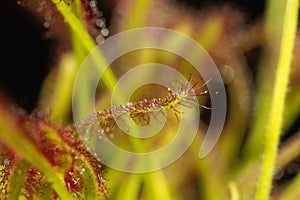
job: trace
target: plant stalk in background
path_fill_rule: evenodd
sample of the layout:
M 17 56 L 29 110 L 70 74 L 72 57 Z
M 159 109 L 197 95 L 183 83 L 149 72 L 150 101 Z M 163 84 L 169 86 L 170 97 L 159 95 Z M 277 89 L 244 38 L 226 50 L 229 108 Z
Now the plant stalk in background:
M 266 137 L 263 155 L 261 174 L 260 175 L 255 198 L 258 200 L 267 200 L 269 196 L 271 190 L 272 180 L 277 152 L 280 136 L 282 125 L 284 108 L 290 72 L 291 63 L 293 55 L 293 49 L 296 33 L 297 23 L 299 4 L 299 0 L 287 0 L 286 3 L 283 25 L 282 30 L 282 34 L 279 58 L 276 73 L 275 83 L 273 91 L 273 96 L 271 104 L 271 108 L 267 125 Z

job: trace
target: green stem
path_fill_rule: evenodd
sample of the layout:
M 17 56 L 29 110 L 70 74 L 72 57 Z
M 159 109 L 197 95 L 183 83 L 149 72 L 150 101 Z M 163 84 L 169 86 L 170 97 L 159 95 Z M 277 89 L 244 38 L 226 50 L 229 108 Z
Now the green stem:
M 15 165 L 8 183 L 8 191 L 7 200 L 13 200 L 18 199 L 18 198 L 21 194 L 21 190 L 24 183 L 25 178 L 27 173 L 28 168 L 29 170 L 30 165 L 29 163 L 23 160 L 18 162 Z
M 64 2 L 59 0 L 52 0 L 52 1 L 56 6 L 58 10 L 67 21 L 70 26 L 70 27 L 74 33 L 76 33 L 81 40 L 83 47 L 88 51 L 92 51 L 95 47 L 96 46 L 95 44 L 89 35 L 86 31 L 83 24 L 80 22 L 76 16 Z
M 126 185 L 126 187 L 121 187 L 119 188 L 117 196 L 113 199 L 120 200 L 127 200 L 138 199 L 138 197 L 140 189 L 142 182 L 142 176 L 138 174 L 131 174 L 125 175 L 123 174 L 124 179 L 121 183 L 121 185 Z
M 287 0 L 286 3 L 285 14 L 283 24 L 280 52 L 279 59 L 276 72 L 275 84 L 273 92 L 273 97 L 271 103 L 271 109 L 269 115 L 269 119 L 267 125 L 266 137 L 263 155 L 262 168 L 259 179 L 255 199 L 258 200 L 267 200 L 269 196 L 271 188 L 272 179 L 277 151 L 278 146 L 280 137 L 280 131 L 282 127 L 283 114 L 288 83 L 293 50 L 294 43 L 296 32 L 299 3 L 298 0 Z
M 233 200 L 240 200 L 240 196 L 239 193 L 238 188 L 235 182 L 230 181 L 228 185 L 230 193 L 230 199 Z
M 129 12 L 129 15 L 127 15 L 127 20 L 124 20 L 126 23 L 123 28 L 125 29 L 129 29 L 141 27 L 145 26 L 145 23 L 147 15 L 145 14 L 153 4 L 153 1 L 151 0 L 144 0 L 142 1 L 138 0 L 134 0 L 134 3 L 130 4 L 133 5 Z
M 107 64 L 105 60 L 101 54 L 96 47 L 96 45 L 90 36 L 87 32 L 84 26 L 76 16 L 64 2 L 59 0 L 52 0 L 52 1 L 56 6 L 58 10 L 63 16 L 66 19 L 72 30 L 77 36 L 80 40 L 82 44 L 82 45 L 87 51 L 88 52 L 97 51 L 97 53 L 92 53 L 92 57 L 97 66 L 100 71 L 104 71 L 106 69 L 106 70 L 103 74 L 103 81 L 110 91 L 112 91 L 116 82 L 116 78 L 113 73 L 109 68 L 105 68 Z
M 282 29 L 282 25 L 284 20 L 284 9 L 283 9 L 286 5 L 286 1 L 279 1 L 275 3 L 268 1 L 265 15 L 264 34 L 263 36 L 265 37 L 264 42 L 265 42 L 262 54 L 262 59 L 260 60 L 259 69 L 256 80 L 257 82 L 257 87 L 255 93 L 255 108 L 253 115 L 253 121 L 250 127 L 250 133 L 243 150 L 244 152 L 244 161 L 241 168 L 245 166 L 250 166 L 249 163 L 258 161 L 259 155 L 262 152 L 264 140 L 261 139 L 266 132 L 266 125 L 268 121 L 269 113 L 271 109 L 272 93 L 272 86 L 274 85 L 275 69 L 276 64 L 277 66 L 280 46 L 280 41 Z
M 170 200 L 172 199 L 172 195 L 170 193 L 168 182 L 163 170 L 159 170 L 157 171 L 145 174 L 144 177 L 145 186 L 148 192 L 149 198 L 147 199 L 159 199 Z M 151 190 L 151 194 L 150 192 Z

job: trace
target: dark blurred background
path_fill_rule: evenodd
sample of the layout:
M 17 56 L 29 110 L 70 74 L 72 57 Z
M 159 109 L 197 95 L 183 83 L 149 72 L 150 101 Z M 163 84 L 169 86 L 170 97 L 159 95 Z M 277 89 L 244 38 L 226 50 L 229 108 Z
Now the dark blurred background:
M 13 102 L 24 108 L 28 111 L 30 111 L 35 107 L 41 86 L 44 78 L 49 70 L 51 53 L 55 44 L 53 40 L 43 40 L 43 28 L 34 17 L 24 10 L 24 8 L 17 4 L 17 1 L 13 0 L 5 0 L 0 2 L 0 17 L 1 31 L 0 30 L 1 45 L 0 89 L 2 93 L 3 90 L 9 98 L 12 98 Z

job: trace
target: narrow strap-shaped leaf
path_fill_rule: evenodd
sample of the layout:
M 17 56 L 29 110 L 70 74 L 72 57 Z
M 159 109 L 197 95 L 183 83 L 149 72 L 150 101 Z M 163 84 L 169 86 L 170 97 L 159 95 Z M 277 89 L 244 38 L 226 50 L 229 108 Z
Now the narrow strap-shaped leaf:
M 26 175 L 28 168 L 29 170 L 30 165 L 31 164 L 23 160 L 18 162 L 14 165 L 14 168 L 9 179 L 8 184 L 8 193 L 7 198 L 8 200 L 12 200 L 19 199 L 17 198 L 21 195 L 21 191 Z
M 280 52 L 276 73 L 275 84 L 273 90 L 273 94 L 270 111 L 269 112 L 269 118 L 267 124 L 266 136 L 262 164 L 262 169 L 261 171 L 256 194 L 256 200 L 265 200 L 269 199 L 269 195 L 271 190 L 272 179 L 275 166 L 275 163 L 282 125 L 284 108 L 290 71 L 291 64 L 292 60 L 294 43 L 296 34 L 297 24 L 299 5 L 299 0 L 286 0 L 286 6 L 284 10 L 284 18 L 283 22 L 281 43 Z
M 65 186 L 63 176 L 55 171 L 47 160 L 36 148 L 24 135 L 21 130 L 16 127 L 15 124 L 6 118 L 6 113 L 0 111 L 0 140 L 4 142 L 11 148 L 16 152 L 23 158 L 38 168 L 45 176 L 47 180 L 51 183 L 53 188 L 62 199 L 75 199 L 68 191 Z

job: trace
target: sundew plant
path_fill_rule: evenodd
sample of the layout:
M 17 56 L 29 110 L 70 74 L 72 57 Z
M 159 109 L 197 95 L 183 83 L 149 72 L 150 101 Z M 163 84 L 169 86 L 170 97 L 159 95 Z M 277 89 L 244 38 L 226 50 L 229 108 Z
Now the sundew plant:
M 0 83 L 0 116 L 0 199 L 120 199 L 124 200 L 151 199 L 254 200 L 295 200 L 300 198 L 300 133 L 299 129 L 300 101 L 299 22 L 299 0 L 289 0 L 261 2 L 261 13 L 253 16 L 243 8 L 255 7 L 255 2 L 244 5 L 238 1 L 205 2 L 173 0 L 118 0 L 111 1 L 89 0 L 13 0 L 10 7 L 20 12 L 20 16 L 26 16 L 39 27 L 32 38 L 41 37 L 51 49 L 45 59 L 46 66 L 38 66 L 49 69 L 39 88 L 38 98 L 30 110 L 6 88 L 5 79 Z M 16 68 L 15 73 L 22 74 L 11 78 L 16 86 L 22 88 L 22 75 L 35 74 L 28 65 L 12 66 L 3 62 L 1 69 Z M 216 124 L 223 128 L 218 135 L 210 138 L 209 132 L 215 113 L 226 108 L 223 122 L 219 116 Z M 121 37 L 124 32 L 133 34 L 137 30 L 147 30 L 151 37 Z M 178 141 L 172 150 L 150 157 L 144 156 L 165 148 L 174 140 Z M 133 48 L 109 61 L 108 57 L 131 45 L 140 45 L 145 48 Z M 201 53 L 191 46 L 185 46 L 185 41 L 193 41 L 200 46 L 205 53 Z M 18 54 L 18 48 L 8 46 L 2 49 L 9 53 Z M 222 79 L 204 75 L 214 68 Z M 169 49 L 150 48 L 154 40 Z M 201 146 L 209 139 L 208 151 L 201 155 Z M 165 30 L 166 35 L 150 35 L 151 30 Z M 201 60 L 201 71 L 193 64 L 193 59 Z M 214 105 L 214 99 L 222 100 L 223 107 Z M 186 127 L 181 131 L 184 137 L 177 138 L 180 127 Z M 9 26 L 3 26 L 2 33 L 10 32 Z M 31 51 L 30 40 L 25 50 Z M 146 132 L 147 128 L 158 133 Z M 11 23 L 8 16 L 5 24 Z M 7 75 L 1 72 L 1 79 Z M 197 114 L 191 117 L 190 111 Z M 129 86 L 139 83 L 138 87 Z M 94 67 L 85 68 L 86 64 Z M 106 144 L 113 144 L 116 149 Z

